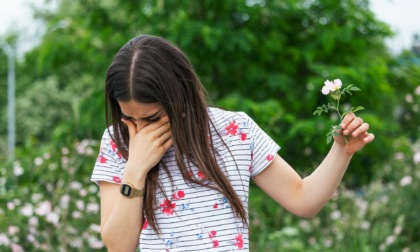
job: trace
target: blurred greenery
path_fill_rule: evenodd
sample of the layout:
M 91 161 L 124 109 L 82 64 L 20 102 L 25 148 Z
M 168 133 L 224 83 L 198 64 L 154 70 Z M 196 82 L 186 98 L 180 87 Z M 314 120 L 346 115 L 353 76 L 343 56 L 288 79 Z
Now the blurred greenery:
M 420 176 L 415 170 L 419 165 L 419 137 L 420 73 L 419 56 L 407 51 L 398 56 L 389 54 L 383 41 L 393 35 L 388 25 L 378 20 L 370 10 L 368 0 L 289 0 L 173 1 L 157 0 L 129 1 L 59 0 L 57 9 L 38 7 L 33 14 L 47 27 L 40 43 L 24 54 L 17 66 L 17 145 L 16 162 L 10 163 L 4 155 L 0 156 L 0 203 L 8 207 L 0 209 L 0 248 L 18 244 L 28 251 L 45 250 L 54 246 L 63 250 L 90 250 L 100 246 L 100 237 L 97 232 L 99 218 L 94 205 L 98 203 L 97 188 L 88 181 L 99 149 L 97 144 L 105 127 L 103 85 L 105 72 L 117 50 L 131 38 L 144 33 L 162 36 L 172 41 L 187 53 L 207 90 L 212 105 L 246 112 L 283 147 L 280 153 L 302 176 L 308 175 L 322 160 L 329 148 L 325 143 L 325 131 L 338 120 L 332 116 L 313 117 L 312 112 L 327 99 L 320 91 L 326 79 L 341 79 L 344 85 L 354 84 L 363 90 L 351 97 L 351 103 L 364 106 L 366 110 L 359 113 L 369 124 L 377 139 L 355 156 L 340 188 L 340 196 L 327 206 L 315 219 L 308 221 L 289 215 L 253 186 L 250 207 L 252 227 L 251 244 L 253 251 L 350 251 L 391 251 L 411 248 L 413 252 L 420 247 L 414 235 L 419 233 L 420 217 L 410 210 L 419 199 L 416 193 Z M 0 124 L 6 126 L 6 64 L 0 64 Z M 6 127 L 0 127 L 0 151 L 6 154 Z M 413 181 L 403 187 L 398 182 L 408 175 Z M 367 210 L 360 216 L 359 201 L 367 202 Z M 402 226 L 402 231 L 395 235 L 391 229 Z M 351 107 L 350 100 L 343 97 L 343 105 Z M 338 219 L 330 218 L 338 210 L 342 216 Z M 0 62 L 6 62 L 6 56 L 0 52 Z M 31 208 L 33 215 L 21 214 Z M 386 196 L 388 201 L 377 201 Z

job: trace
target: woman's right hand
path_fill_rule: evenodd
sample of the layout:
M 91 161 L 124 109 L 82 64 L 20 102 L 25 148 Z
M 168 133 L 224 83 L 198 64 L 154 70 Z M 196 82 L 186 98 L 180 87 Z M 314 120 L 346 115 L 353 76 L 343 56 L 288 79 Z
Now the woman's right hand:
M 169 119 L 167 114 L 159 119 L 159 121 L 146 125 L 137 132 L 136 124 L 130 120 L 122 119 L 122 122 L 128 127 L 129 135 L 129 155 L 125 172 L 130 179 L 137 178 L 145 177 L 148 172 L 158 163 L 166 152 L 173 144 L 171 134 Z

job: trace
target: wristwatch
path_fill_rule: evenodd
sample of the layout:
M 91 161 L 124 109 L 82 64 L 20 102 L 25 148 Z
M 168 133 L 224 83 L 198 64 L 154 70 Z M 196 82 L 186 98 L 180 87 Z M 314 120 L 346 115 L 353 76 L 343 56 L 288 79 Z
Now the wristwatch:
M 121 185 L 121 191 L 120 189 L 121 194 L 129 198 L 137 197 L 141 197 L 144 196 L 145 189 L 138 189 L 134 188 L 131 184 L 127 183 Z

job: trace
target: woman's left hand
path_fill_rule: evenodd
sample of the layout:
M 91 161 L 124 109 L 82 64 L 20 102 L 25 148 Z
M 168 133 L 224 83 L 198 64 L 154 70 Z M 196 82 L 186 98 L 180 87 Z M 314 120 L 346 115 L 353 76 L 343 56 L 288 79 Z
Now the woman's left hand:
M 345 147 L 345 152 L 349 154 L 353 154 L 363 148 L 367 144 L 374 140 L 374 136 L 372 133 L 368 133 L 369 124 L 363 122 L 362 118 L 358 117 L 353 113 L 348 113 L 344 118 L 340 124 L 341 129 L 343 130 L 339 130 L 340 136 L 334 138 L 335 142 L 341 146 Z M 347 143 L 346 140 L 346 136 L 347 138 Z

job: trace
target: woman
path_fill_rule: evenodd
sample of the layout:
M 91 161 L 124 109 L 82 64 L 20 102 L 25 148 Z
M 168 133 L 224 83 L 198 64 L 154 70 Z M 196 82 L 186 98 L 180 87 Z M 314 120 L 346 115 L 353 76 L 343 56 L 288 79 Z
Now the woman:
M 112 125 L 105 130 L 98 159 L 91 179 L 100 186 L 101 210 L 101 235 L 109 251 L 133 251 L 138 247 L 143 251 L 155 250 L 172 251 L 213 251 L 249 250 L 248 225 L 248 194 L 250 177 L 264 191 L 278 203 L 292 213 L 304 217 L 312 217 L 324 206 L 338 186 L 354 153 L 373 140 L 374 136 L 368 132 L 369 125 L 353 114 L 347 114 L 341 124 L 342 129 L 325 159 L 311 175 L 303 179 L 276 153 L 281 148 L 245 114 L 207 107 L 204 89 L 185 55 L 175 46 L 162 38 L 151 36 L 140 36 L 131 40 L 118 51 L 106 74 L 106 112 L 112 116 Z M 346 144 L 344 136 L 351 136 Z

